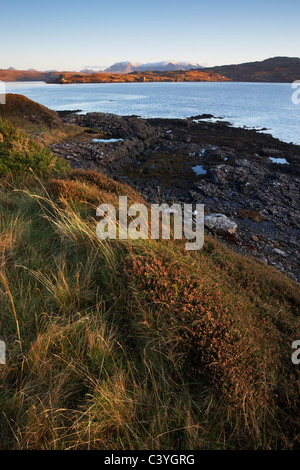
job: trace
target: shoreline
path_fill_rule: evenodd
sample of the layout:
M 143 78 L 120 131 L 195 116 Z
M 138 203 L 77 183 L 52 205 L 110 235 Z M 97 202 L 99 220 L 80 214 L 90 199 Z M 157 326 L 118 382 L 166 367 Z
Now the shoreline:
M 134 116 L 121 116 L 103 113 L 78 114 L 64 111 L 60 113 L 64 122 L 85 127 L 86 131 L 73 139 L 50 146 L 53 151 L 67 160 L 75 168 L 95 169 L 128 184 L 140 192 L 148 202 L 185 203 L 205 203 L 206 214 L 222 213 L 238 224 L 237 235 L 219 237 L 223 243 L 240 253 L 249 255 L 284 272 L 291 278 L 299 282 L 299 262 L 300 256 L 298 242 L 300 234 L 300 216 L 297 206 L 300 177 L 300 146 L 286 143 L 267 134 L 260 133 L 255 130 L 229 126 L 225 121 L 207 122 L 203 116 L 195 116 L 188 119 L 145 119 Z M 200 174 L 196 174 L 196 167 L 201 167 Z M 105 142 L 105 139 L 117 139 L 117 141 Z
M 234 124 L 233 122 L 227 120 L 227 118 L 220 116 L 216 117 L 211 114 L 204 113 L 198 116 L 188 116 L 184 118 L 180 117 L 148 117 L 140 115 L 132 114 L 129 115 L 125 114 L 124 115 L 105 112 L 100 112 L 96 111 L 92 113 L 100 114 L 113 115 L 126 118 L 127 117 L 131 117 L 138 118 L 144 120 L 155 120 L 157 119 L 174 121 L 177 120 L 195 120 L 199 119 L 203 122 L 218 124 L 218 123 L 226 125 L 233 128 L 254 131 L 258 133 L 262 133 L 264 135 L 270 136 L 274 139 L 282 143 L 296 146 L 300 146 L 297 142 L 289 142 L 275 136 L 270 132 L 266 132 L 273 130 L 270 128 L 258 126 L 251 126 L 243 125 L 242 123 L 238 124 Z M 59 115 L 61 119 L 66 118 L 68 115 L 77 114 L 84 116 L 93 112 L 84 112 L 80 109 L 75 110 L 54 110 Z
M 289 84 L 275 84 L 230 82 L 230 85 L 219 83 L 204 83 L 160 84 L 154 83 L 139 87 L 138 84 L 132 84 L 129 88 L 121 84 L 92 84 L 88 86 L 73 84 L 66 88 L 55 84 L 48 95 L 46 83 L 21 85 L 16 84 L 7 86 L 7 93 L 20 94 L 25 93 L 29 97 L 43 103 L 43 105 L 53 110 L 58 108 L 63 111 L 68 110 L 80 109 L 82 113 L 99 112 L 112 113 L 125 116 L 139 114 L 141 118 L 185 119 L 200 112 L 212 113 L 216 116 L 222 116 L 234 127 L 259 126 L 259 130 L 266 127 L 274 137 L 286 142 L 300 145 L 299 118 L 297 106 L 290 106 L 292 99 L 292 89 Z M 89 104 L 85 104 L 84 99 L 78 100 L 78 96 L 87 92 Z M 273 104 L 273 96 L 278 93 L 279 104 Z M 165 102 L 165 95 L 167 106 L 159 106 L 159 102 Z M 191 101 L 192 97 L 196 99 L 195 103 L 202 103 L 200 107 Z M 224 92 L 224 99 L 219 102 L 219 96 Z M 158 101 L 153 107 L 153 99 Z M 253 109 L 252 100 L 256 100 Z M 227 106 L 224 101 L 225 97 L 228 102 Z M 264 101 L 260 102 L 259 95 Z M 258 112 L 255 118 L 254 112 Z

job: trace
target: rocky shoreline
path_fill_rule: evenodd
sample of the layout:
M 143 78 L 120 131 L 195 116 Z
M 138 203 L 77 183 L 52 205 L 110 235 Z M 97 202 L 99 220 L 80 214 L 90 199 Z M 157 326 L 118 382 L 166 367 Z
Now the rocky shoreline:
M 81 125 L 86 131 L 74 138 L 51 146 L 53 152 L 67 159 L 73 167 L 97 170 L 119 180 L 125 181 L 140 192 L 148 202 L 185 203 L 204 203 L 206 215 L 218 213 L 224 214 L 238 227 L 236 233 L 219 236 L 221 241 L 236 251 L 252 256 L 287 274 L 292 279 L 300 282 L 299 266 L 300 262 L 299 240 L 300 228 L 299 193 L 300 171 L 300 146 L 285 143 L 257 130 L 233 127 L 228 123 L 208 115 L 196 116 L 186 119 L 142 119 L 136 116 L 122 116 L 100 113 L 89 113 L 85 115 L 64 111 L 59 113 L 65 123 Z

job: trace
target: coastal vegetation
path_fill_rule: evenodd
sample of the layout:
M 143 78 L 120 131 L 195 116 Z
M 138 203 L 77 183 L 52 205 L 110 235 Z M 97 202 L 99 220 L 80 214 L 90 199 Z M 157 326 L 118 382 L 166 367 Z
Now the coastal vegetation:
M 300 294 L 299 285 L 269 266 L 231 251 L 210 235 L 206 235 L 204 249 L 198 252 L 185 252 L 184 241 L 146 240 L 100 241 L 96 235 L 96 207 L 103 202 L 115 204 L 119 195 L 128 195 L 129 201 L 146 202 L 132 188 L 96 172 L 70 169 L 65 162 L 6 122 L 1 122 L 0 133 L 1 182 L 0 187 L 0 331 L 7 348 L 7 364 L 0 366 L 0 448 L 5 449 L 192 449 L 288 449 L 300 447 L 299 410 L 299 368 L 291 362 L 291 343 L 300 336 L 299 319 Z
M 31 171 L 39 176 L 45 176 L 57 172 L 61 172 L 67 169 L 68 165 L 65 161 L 54 156 L 48 148 L 40 144 L 28 136 L 8 122 L 0 120 L 0 174 L 5 175 L 13 173 L 15 175 Z
M 74 137 L 84 130 L 78 126 L 72 125 L 67 126 L 63 123 L 56 112 L 49 109 L 31 100 L 23 95 L 8 93 L 6 96 L 6 104 L 1 106 L 0 107 L 0 118 L 2 121 L 7 121 L 12 124 L 18 129 L 24 132 L 38 142 L 44 145 L 48 145 L 54 142 L 58 142 L 69 137 Z M 14 132 L 11 127 L 11 133 L 16 133 L 16 129 Z

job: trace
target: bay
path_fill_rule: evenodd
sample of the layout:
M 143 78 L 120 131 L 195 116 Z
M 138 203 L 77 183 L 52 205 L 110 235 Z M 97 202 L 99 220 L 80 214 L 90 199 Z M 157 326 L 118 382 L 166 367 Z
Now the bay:
M 273 83 L 210 82 L 144 83 L 73 84 L 62 85 L 39 82 L 7 82 L 5 92 L 22 94 L 54 110 L 69 110 L 80 109 L 83 113 L 90 112 L 98 112 L 111 113 L 122 115 L 138 115 L 145 118 L 185 118 L 196 115 L 209 114 L 220 117 L 236 126 L 245 126 L 258 129 L 267 128 L 267 132 L 284 141 L 300 144 L 300 105 L 293 104 L 292 96 L 295 91 L 291 84 Z

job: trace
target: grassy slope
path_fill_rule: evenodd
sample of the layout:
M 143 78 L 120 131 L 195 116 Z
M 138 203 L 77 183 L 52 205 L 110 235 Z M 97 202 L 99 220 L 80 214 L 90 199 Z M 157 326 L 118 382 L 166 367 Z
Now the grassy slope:
M 0 105 L 0 119 L 9 121 L 15 126 L 45 145 L 70 137 L 82 132 L 82 127 L 66 125 L 62 122 L 57 113 L 37 103 L 22 95 L 14 94 L 6 94 L 6 105 Z
M 31 172 L 40 176 L 44 176 L 65 171 L 69 168 L 67 162 L 54 156 L 49 148 L 29 137 L 24 133 L 15 127 L 8 121 L 2 121 L 0 118 L 0 175 L 6 175 L 12 173 L 16 175 Z
M 6 449 L 191 449 L 286 448 L 299 447 L 299 371 L 291 362 L 291 343 L 299 337 L 299 287 L 274 269 L 235 254 L 208 236 L 203 251 L 186 253 L 182 241 L 100 241 L 96 235 L 95 207 L 102 202 L 116 203 L 118 195 L 128 195 L 129 200 L 141 202 L 141 198 L 129 187 L 92 172 L 73 171 L 58 177 L 46 172 L 44 177 L 8 175 L 0 181 L 0 265 L 1 337 L 7 342 L 8 364 L 0 367 L 1 382 L 0 395 L 0 447 Z

